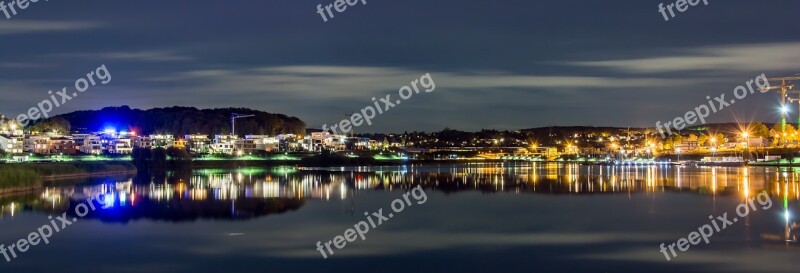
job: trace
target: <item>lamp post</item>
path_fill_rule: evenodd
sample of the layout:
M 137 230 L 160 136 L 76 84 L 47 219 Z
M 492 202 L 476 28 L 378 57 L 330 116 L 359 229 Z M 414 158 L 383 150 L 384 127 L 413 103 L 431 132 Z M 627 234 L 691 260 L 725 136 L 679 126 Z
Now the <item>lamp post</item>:
M 743 142 L 744 148 L 742 152 L 742 156 L 743 160 L 745 158 L 745 154 L 747 151 L 749 144 L 749 133 L 743 131 L 742 136 L 744 140 L 744 144 Z
M 680 162 L 681 149 L 680 148 L 676 148 L 675 150 L 678 157 L 678 162 Z

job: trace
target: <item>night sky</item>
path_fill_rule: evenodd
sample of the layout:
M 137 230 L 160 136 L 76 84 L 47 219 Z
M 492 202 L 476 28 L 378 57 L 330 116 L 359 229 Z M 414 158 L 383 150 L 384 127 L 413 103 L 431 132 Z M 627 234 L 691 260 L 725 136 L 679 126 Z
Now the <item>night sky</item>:
M 58 90 L 105 63 L 113 78 L 109 85 L 93 87 L 53 112 L 58 113 L 123 105 L 144 109 L 178 105 L 202 108 L 243 107 L 300 117 L 312 128 L 334 123 L 372 103 L 371 98 L 391 93 L 428 72 L 437 84 L 435 92 L 419 94 L 375 119 L 373 126 L 356 128 L 356 132 L 434 131 L 448 127 L 461 130 L 514 129 L 553 125 L 647 126 L 679 116 L 721 93 L 732 93 L 733 88 L 758 75 L 783 76 L 800 73 L 800 0 L 711 0 L 709 5 L 695 6 L 667 22 L 658 11 L 659 0 L 576 1 L 490 0 L 368 0 L 366 5 L 356 4 L 325 23 L 317 12 L 317 4 L 332 4 L 332 0 L 125 1 L 77 0 L 41 0 L 9 19 L 0 18 L 0 113 L 14 117 L 48 97 L 48 90 Z M 774 93 L 752 95 L 710 118 L 714 122 L 745 120 L 778 121 L 778 96 Z M 797 107 L 791 107 L 792 120 L 796 120 Z

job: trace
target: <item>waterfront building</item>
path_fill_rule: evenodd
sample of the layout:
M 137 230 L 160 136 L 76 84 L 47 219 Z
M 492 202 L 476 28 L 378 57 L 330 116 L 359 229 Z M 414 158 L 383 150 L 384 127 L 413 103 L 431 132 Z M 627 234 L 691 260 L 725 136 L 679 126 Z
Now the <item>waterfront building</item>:
M 151 135 L 149 136 L 152 141 L 152 148 L 168 148 L 173 146 L 174 144 L 175 139 L 173 135 L 169 135 L 155 134 L 156 135 Z
M 138 136 L 134 138 L 133 143 L 133 147 L 138 148 L 151 149 L 153 146 L 153 140 L 148 136 Z
M 48 144 L 49 154 L 68 155 L 73 155 L 78 152 L 76 144 L 74 140 L 70 137 L 57 137 L 49 139 Z
M 211 148 L 212 141 L 207 135 L 193 134 L 185 135 L 184 138 L 187 142 L 187 146 L 191 153 L 208 153 Z
M 24 137 L 21 135 L 16 135 L 0 134 L 0 148 L 7 153 L 12 154 L 19 154 L 23 153 L 24 143 Z
M 83 140 L 83 145 L 80 145 L 79 151 L 82 153 L 87 154 L 97 155 L 102 154 L 104 149 L 102 140 L 100 136 L 94 135 L 88 135 Z
M 280 141 L 277 137 L 273 137 L 262 135 L 246 135 L 245 138 L 249 140 L 253 140 L 255 145 L 255 149 L 261 151 L 274 152 L 280 150 Z
M 106 147 L 109 154 L 131 154 L 133 149 L 132 142 L 131 138 L 119 138 L 110 141 Z
M 29 135 L 24 138 L 23 143 L 23 152 L 27 153 L 42 154 L 49 154 L 50 148 L 49 150 L 49 145 L 50 137 L 44 136 L 33 135 Z

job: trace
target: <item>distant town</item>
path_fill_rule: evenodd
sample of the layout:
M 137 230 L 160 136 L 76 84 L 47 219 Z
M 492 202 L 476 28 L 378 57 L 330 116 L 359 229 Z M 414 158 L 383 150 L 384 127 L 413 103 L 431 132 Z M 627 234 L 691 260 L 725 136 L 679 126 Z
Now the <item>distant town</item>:
M 0 152 L 5 162 L 67 161 L 84 160 L 129 160 L 136 150 L 170 149 L 184 151 L 195 160 L 210 159 L 297 160 L 303 157 L 326 152 L 342 154 L 353 157 L 373 157 L 380 160 L 409 160 L 420 159 L 443 160 L 516 160 L 539 161 L 574 161 L 600 163 L 636 163 L 649 164 L 690 161 L 718 163 L 771 162 L 794 164 L 794 153 L 800 139 L 796 128 L 790 124 L 776 124 L 769 127 L 763 123 L 741 124 L 717 124 L 691 128 L 663 139 L 654 128 L 580 127 L 548 127 L 509 131 L 484 130 L 479 132 L 466 132 L 448 129 L 431 133 L 421 133 L 338 135 L 309 128 L 305 134 L 291 133 L 270 135 L 200 134 L 141 134 L 135 131 L 111 128 L 90 132 L 31 131 L 23 128 L 15 120 L 3 119 L 0 125 Z

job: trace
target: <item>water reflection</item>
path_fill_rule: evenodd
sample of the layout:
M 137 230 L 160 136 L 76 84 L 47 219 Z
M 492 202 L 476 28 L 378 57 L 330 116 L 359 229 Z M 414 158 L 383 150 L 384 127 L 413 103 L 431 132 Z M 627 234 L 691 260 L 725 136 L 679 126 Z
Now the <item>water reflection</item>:
M 779 234 L 762 234 L 764 240 L 789 244 L 797 242 L 798 223 L 793 212 L 800 197 L 800 169 L 796 168 L 631 166 L 594 166 L 527 163 L 513 164 L 477 163 L 473 164 L 313 169 L 286 167 L 266 169 L 248 168 L 227 170 L 209 169 L 168 172 L 162 175 L 141 174 L 134 177 L 100 178 L 89 179 L 79 186 L 50 186 L 40 193 L 0 198 L 0 221 L 13 219 L 20 211 L 31 211 L 52 214 L 74 211 L 74 206 L 93 196 L 102 195 L 112 208 L 89 214 L 86 218 L 110 222 L 126 222 L 136 220 L 177 221 L 190 221 L 202 219 L 229 220 L 243 220 L 300 209 L 307 200 L 350 200 L 360 191 L 381 191 L 402 190 L 421 185 L 427 190 L 441 191 L 448 194 L 467 191 L 560 195 L 625 194 L 642 193 L 650 195 L 666 192 L 706 195 L 715 200 L 719 196 L 735 196 L 743 200 L 752 197 L 764 189 L 779 203 L 784 215 L 785 230 Z

